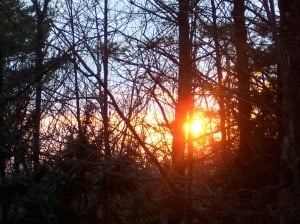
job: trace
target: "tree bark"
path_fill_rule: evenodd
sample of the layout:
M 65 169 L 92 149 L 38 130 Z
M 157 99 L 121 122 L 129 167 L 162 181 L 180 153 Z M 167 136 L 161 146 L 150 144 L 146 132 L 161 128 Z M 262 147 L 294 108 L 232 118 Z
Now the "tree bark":
M 176 174 L 182 176 L 184 173 L 184 152 L 186 144 L 185 133 L 183 127 L 188 115 L 192 110 L 193 106 L 192 97 L 192 76 L 191 43 L 189 35 L 189 31 L 188 12 L 189 0 L 179 1 L 179 14 L 178 18 L 179 36 L 179 64 L 178 87 L 178 99 L 176 107 L 175 115 L 174 130 L 172 146 L 173 154 L 173 169 Z
M 105 170 L 111 170 L 111 157 L 110 138 L 109 125 L 108 102 L 108 95 L 105 90 L 103 93 L 102 115 L 103 121 L 104 148 L 105 156 Z M 103 36 L 104 39 L 103 44 L 103 52 L 102 56 L 103 70 L 103 79 L 104 89 L 108 89 L 108 77 L 109 73 L 108 68 L 109 64 L 108 39 L 108 0 L 104 0 L 104 5 Z M 106 222 L 112 222 L 114 219 L 111 209 L 110 203 L 111 199 L 110 190 L 111 182 L 110 173 L 107 173 L 107 177 L 105 179 L 105 184 L 104 205 L 104 217 Z
M 73 4 L 73 0 L 71 0 L 67 2 L 67 6 L 69 7 L 70 18 L 70 22 L 72 39 L 72 55 L 73 53 L 72 60 L 74 72 L 74 78 L 76 105 L 76 117 L 78 129 L 78 131 L 81 141 L 84 137 L 84 133 L 83 132 L 81 119 L 80 100 L 80 93 L 78 79 L 78 70 L 76 58 L 76 41 L 75 36 L 74 21 Z
M 36 43 L 35 48 L 35 108 L 33 120 L 33 155 L 32 157 L 34 170 L 38 170 L 37 169 L 39 165 L 40 145 L 40 125 L 42 109 L 42 90 L 43 86 L 42 81 L 44 76 L 43 65 L 45 54 L 43 50 L 45 43 L 47 31 L 46 27 L 46 21 L 48 9 L 48 5 L 51 0 L 45 0 L 41 6 L 40 2 L 36 0 L 32 0 L 36 15 L 36 34 L 35 39 Z
M 219 36 L 217 24 L 217 15 L 215 3 L 215 0 L 211 0 L 212 11 L 213 29 L 213 33 L 212 33 L 215 46 L 215 63 L 217 71 L 218 85 L 218 92 L 217 99 L 219 106 L 220 127 L 221 135 L 221 150 L 223 162 L 227 163 L 228 157 L 228 152 L 226 149 L 226 135 L 225 122 L 226 124 L 225 115 L 225 110 L 224 97 L 222 93 L 223 91 L 223 84 L 222 65 L 221 61 L 222 57 L 221 52 L 221 47 L 219 41 Z
M 185 209 L 182 201 L 184 196 L 183 192 L 185 161 L 185 153 L 187 142 L 184 129 L 184 124 L 189 114 L 192 115 L 193 106 L 192 87 L 193 80 L 192 69 L 192 61 L 191 57 L 192 47 L 190 35 L 189 14 L 190 0 L 179 0 L 178 26 L 179 34 L 179 44 L 178 87 L 178 99 L 175 111 L 175 117 L 173 134 L 172 151 L 173 187 L 172 185 L 173 192 L 179 198 L 170 200 L 173 205 L 173 213 L 169 220 L 169 223 L 181 223 L 184 216 L 183 212 Z
M 248 56 L 247 52 L 248 48 L 247 39 L 247 31 L 245 23 L 245 4 L 243 0 L 234 0 L 234 8 L 232 14 L 234 21 L 234 42 L 236 50 L 236 71 L 238 79 L 238 108 L 239 112 L 238 117 L 238 126 L 240 134 L 239 148 L 238 150 L 237 161 L 243 170 L 248 166 L 251 159 L 251 136 L 250 121 L 251 105 L 249 101 L 250 99 L 250 73 L 248 63 Z
M 104 0 L 104 33 L 103 54 L 103 59 L 102 57 L 103 63 L 103 82 L 105 86 L 106 90 L 108 87 L 108 61 L 109 57 L 108 50 L 108 1 Z M 104 144 L 105 152 L 106 156 L 110 157 L 111 154 L 109 140 L 109 124 L 108 103 L 108 97 L 106 93 L 104 93 L 103 98 L 103 115 L 104 137 Z
M 41 19 L 38 15 L 37 21 L 37 25 L 36 46 L 35 55 L 36 53 L 35 70 L 35 76 L 36 74 L 35 83 L 35 109 L 33 121 L 34 123 L 33 128 L 33 155 L 34 169 L 36 170 L 39 164 L 40 144 L 40 126 L 41 110 L 41 106 L 42 84 L 42 68 L 43 60 L 42 43 L 40 43 L 41 39 L 41 27 L 42 25 L 40 19 Z
M 3 89 L 4 81 L 3 72 L 4 62 L 2 54 L 2 50 L 0 46 L 0 154 L 1 152 L 0 157 L 0 185 L 4 180 L 6 163 L 3 151 L 4 151 L 5 147 L 4 124 L 4 113 L 3 115 L 4 105 Z
M 281 74 L 280 74 L 282 85 L 282 136 L 280 166 L 280 180 L 282 187 L 279 194 L 279 223 L 283 224 L 292 223 L 300 223 L 300 161 L 300 121 L 299 117 L 300 111 L 300 65 L 299 61 L 300 55 L 300 31 L 295 27 L 298 27 L 300 23 L 300 2 L 297 0 L 279 0 L 280 16 L 280 44 L 278 47 L 280 51 L 279 65 Z

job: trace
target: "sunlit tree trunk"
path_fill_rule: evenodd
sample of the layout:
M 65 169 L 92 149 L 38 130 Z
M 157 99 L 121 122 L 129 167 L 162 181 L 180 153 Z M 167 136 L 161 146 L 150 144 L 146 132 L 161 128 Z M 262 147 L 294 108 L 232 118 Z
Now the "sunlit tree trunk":
M 247 31 L 245 23 L 245 2 L 242 0 L 234 0 L 234 8 L 232 14 L 234 21 L 234 42 L 236 50 L 236 70 L 238 81 L 238 108 L 239 112 L 238 117 L 238 125 L 240 136 L 239 147 L 237 157 L 237 161 L 241 168 L 246 168 L 249 164 L 251 157 L 251 136 L 250 121 L 251 105 L 249 101 L 250 99 L 250 73 L 248 63 L 248 54 L 247 35 Z
M 299 61 L 300 55 L 300 32 L 298 28 L 300 21 L 300 2 L 297 0 L 279 0 L 280 16 L 280 43 L 278 47 L 281 51 L 279 60 L 282 85 L 282 136 L 280 165 L 280 179 L 282 187 L 279 194 L 279 224 L 294 223 L 300 223 L 300 155 L 300 121 L 299 117 L 300 111 L 300 65 Z
M 175 117 L 173 137 L 172 148 L 172 157 L 173 177 L 174 187 L 173 185 L 174 192 L 179 198 L 183 196 L 183 192 L 182 191 L 184 174 L 185 162 L 186 139 L 184 129 L 184 124 L 186 120 L 189 113 L 192 113 L 193 106 L 192 87 L 193 76 L 192 73 L 192 62 L 191 58 L 192 46 L 190 36 L 189 16 L 189 12 L 190 0 L 181 0 L 183 1 L 178 1 L 179 5 L 178 21 L 179 39 L 179 43 L 178 88 L 178 99 L 175 111 Z M 178 198 L 177 201 L 175 199 L 173 206 L 175 206 L 173 216 L 169 219 L 169 223 L 180 223 L 182 219 L 184 214 L 182 214 L 184 208 L 182 207 L 184 203 L 178 201 Z
M 188 115 L 191 111 L 193 106 L 191 93 L 192 91 L 192 77 L 191 54 L 191 44 L 189 34 L 188 9 L 189 1 L 187 0 L 185 1 L 179 1 L 179 7 L 180 7 L 178 19 L 179 33 L 179 64 L 178 87 L 178 99 L 175 114 L 174 131 L 172 148 L 173 152 L 173 169 L 175 173 L 182 176 L 184 173 L 184 151 L 186 143 L 185 136 L 184 128 L 183 127 Z

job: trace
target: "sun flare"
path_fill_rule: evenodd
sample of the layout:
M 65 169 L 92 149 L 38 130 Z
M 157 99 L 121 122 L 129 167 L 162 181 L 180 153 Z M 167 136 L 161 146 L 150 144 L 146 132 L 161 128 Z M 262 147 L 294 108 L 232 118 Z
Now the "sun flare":
M 204 126 L 203 119 L 200 114 L 194 114 L 192 118 L 188 118 L 187 121 L 184 126 L 185 131 L 186 135 L 187 136 L 191 136 L 195 138 L 200 136 L 204 131 Z

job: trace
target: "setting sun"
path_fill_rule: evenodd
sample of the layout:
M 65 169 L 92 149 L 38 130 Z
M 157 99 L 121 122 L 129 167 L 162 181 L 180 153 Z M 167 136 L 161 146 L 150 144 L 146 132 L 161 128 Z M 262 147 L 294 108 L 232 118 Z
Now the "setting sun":
M 198 113 L 196 114 L 194 114 L 192 118 L 188 119 L 186 123 L 185 124 L 184 128 L 187 136 L 190 134 L 195 138 L 200 136 L 200 134 L 204 132 L 204 127 L 203 120 L 202 116 Z

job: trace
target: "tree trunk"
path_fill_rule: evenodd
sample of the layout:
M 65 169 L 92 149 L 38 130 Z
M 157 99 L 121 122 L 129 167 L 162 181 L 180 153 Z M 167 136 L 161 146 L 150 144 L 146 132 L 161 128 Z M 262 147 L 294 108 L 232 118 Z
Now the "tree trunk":
M 5 130 L 4 125 L 5 127 L 4 116 L 4 99 L 3 94 L 4 78 L 3 71 L 4 65 L 4 61 L 2 56 L 2 52 L 0 52 L 0 186 L 5 183 L 5 178 L 6 160 L 5 151 L 7 150 L 5 142 L 6 142 Z M 8 214 L 8 206 L 7 202 L 3 201 L 1 204 L 1 211 L 0 216 L 4 217 L 2 218 L 7 218 Z
M 221 53 L 221 49 L 219 41 L 219 36 L 217 24 L 217 15 L 216 11 L 215 0 L 211 0 L 212 11 L 213 29 L 213 33 L 212 33 L 215 46 L 215 53 L 216 51 L 215 59 L 215 63 L 217 71 L 218 83 L 218 92 L 217 99 L 219 106 L 220 127 L 221 135 L 221 150 L 223 162 L 227 163 L 228 157 L 228 152 L 226 149 L 226 140 L 225 117 L 225 108 L 223 92 L 223 79 L 222 70 L 221 57 L 222 57 Z
M 183 176 L 184 172 L 184 152 L 186 144 L 185 133 L 183 127 L 189 113 L 192 112 L 193 105 L 192 98 L 192 83 L 191 48 L 191 43 L 189 35 L 189 31 L 188 12 L 189 0 L 179 1 L 179 14 L 178 18 L 179 34 L 179 64 L 178 87 L 178 101 L 176 106 L 174 128 L 173 140 L 172 144 L 173 156 L 173 170 L 175 174 Z
M 108 102 L 108 95 L 106 91 L 103 91 L 103 104 L 102 109 L 103 127 L 104 143 L 105 161 L 105 165 L 104 170 L 111 170 L 111 155 L 110 140 L 109 125 Z M 108 90 L 108 69 L 109 63 L 108 65 L 109 59 L 108 44 L 108 0 L 104 0 L 104 7 L 103 34 L 104 38 L 103 47 L 102 61 L 103 65 L 103 78 L 104 90 Z M 110 207 L 111 199 L 110 188 L 111 182 L 110 173 L 107 173 L 105 178 L 104 211 L 104 218 L 107 223 L 113 222 L 114 218 Z
M 251 136 L 250 121 L 251 105 L 249 101 L 250 99 L 250 72 L 248 66 L 248 56 L 247 51 L 248 47 L 247 42 L 247 31 L 245 23 L 245 5 L 244 1 L 240 0 L 234 0 L 234 8 L 232 14 L 234 21 L 234 42 L 236 50 L 236 69 L 238 80 L 238 108 L 239 112 L 238 119 L 238 126 L 240 134 L 239 149 L 237 157 L 237 161 L 243 170 L 248 166 L 251 159 Z
M 192 61 L 191 57 L 192 47 L 191 40 L 189 35 L 190 31 L 189 20 L 189 12 L 190 0 L 179 0 L 178 28 L 179 30 L 179 59 L 178 90 L 178 100 L 175 111 L 175 117 L 173 134 L 172 151 L 173 187 L 172 185 L 173 192 L 178 198 L 174 198 L 170 200 L 173 207 L 173 213 L 169 220 L 169 223 L 181 223 L 184 216 L 183 212 L 185 207 L 182 202 L 184 196 L 183 192 L 184 182 L 185 156 L 184 157 L 187 143 L 184 128 L 184 124 L 189 114 L 192 115 L 193 104 L 192 89 L 193 78 L 192 71 Z
M 35 48 L 35 102 L 35 108 L 33 122 L 33 155 L 32 157 L 34 168 L 36 171 L 39 165 L 40 145 L 40 124 L 42 108 L 42 81 L 44 76 L 43 65 L 45 54 L 43 50 L 45 43 L 47 30 L 46 27 L 46 20 L 48 8 L 48 4 L 50 0 L 46 0 L 43 2 L 43 6 L 41 6 L 39 1 L 33 0 L 33 5 L 35 10 L 36 16 L 36 34 L 35 39 L 36 43 Z
M 43 54 L 41 48 L 40 43 L 37 43 L 36 52 L 35 71 L 36 75 L 35 82 L 35 108 L 33 122 L 33 156 L 34 170 L 36 170 L 39 165 L 40 144 L 40 127 L 41 109 L 41 105 L 42 85 L 42 72 Z M 37 38 L 37 42 L 41 42 L 38 39 L 39 38 L 39 34 L 37 34 Z M 38 27 L 37 33 L 39 33 L 39 29 Z M 39 23 L 38 26 L 40 26 Z
M 279 1 L 280 14 L 281 18 L 280 25 L 280 52 L 279 65 L 281 70 L 282 92 L 282 132 L 281 154 L 280 179 L 282 187 L 279 194 L 279 223 L 283 224 L 292 223 L 300 223 L 300 178 L 299 174 L 300 166 L 300 121 L 299 117 L 300 111 L 300 65 L 299 61 L 300 55 L 300 32 L 297 28 L 300 22 L 300 2 L 296 0 Z
M 250 75 L 247 49 L 248 51 L 247 36 L 247 30 L 245 22 L 245 0 L 234 0 L 234 6 L 232 14 L 234 21 L 234 34 L 233 39 L 236 51 L 236 60 L 235 64 L 238 83 L 238 114 L 237 121 L 239 132 L 239 145 L 237 153 L 236 162 L 237 175 L 239 179 L 238 186 L 242 189 L 246 189 L 250 187 L 251 181 L 250 177 L 252 174 L 251 159 L 252 161 L 251 140 L 250 115 L 251 111 L 250 96 Z M 252 199 L 250 194 L 241 192 L 238 197 L 239 208 L 245 211 L 252 209 L 251 204 Z M 250 216 L 245 216 L 240 218 L 243 223 L 250 223 L 253 221 Z
M 104 33 L 103 54 L 103 59 L 102 57 L 103 65 L 103 75 L 104 77 L 103 82 L 106 90 L 108 87 L 108 57 L 109 59 L 108 50 L 108 0 L 104 0 Z M 104 91 L 103 98 L 103 110 L 102 114 L 103 118 L 104 134 L 104 143 L 105 153 L 108 158 L 111 154 L 109 140 L 109 125 L 108 104 L 108 97 L 106 93 Z
M 1 177 L 0 182 L 1 185 L 4 180 L 6 163 L 4 154 L 5 146 L 4 125 L 4 103 L 3 90 L 4 80 L 3 73 L 4 61 L 2 55 L 2 49 L 0 49 L 0 179 Z
M 72 60 L 74 72 L 74 81 L 76 104 L 76 116 L 78 131 L 81 141 L 84 138 L 83 133 L 81 118 L 80 103 L 79 83 L 78 82 L 78 70 L 76 58 L 76 41 L 75 36 L 74 21 L 73 4 L 73 0 L 67 2 L 67 6 L 69 7 L 70 18 L 70 22 L 72 39 L 72 52 L 73 56 Z

